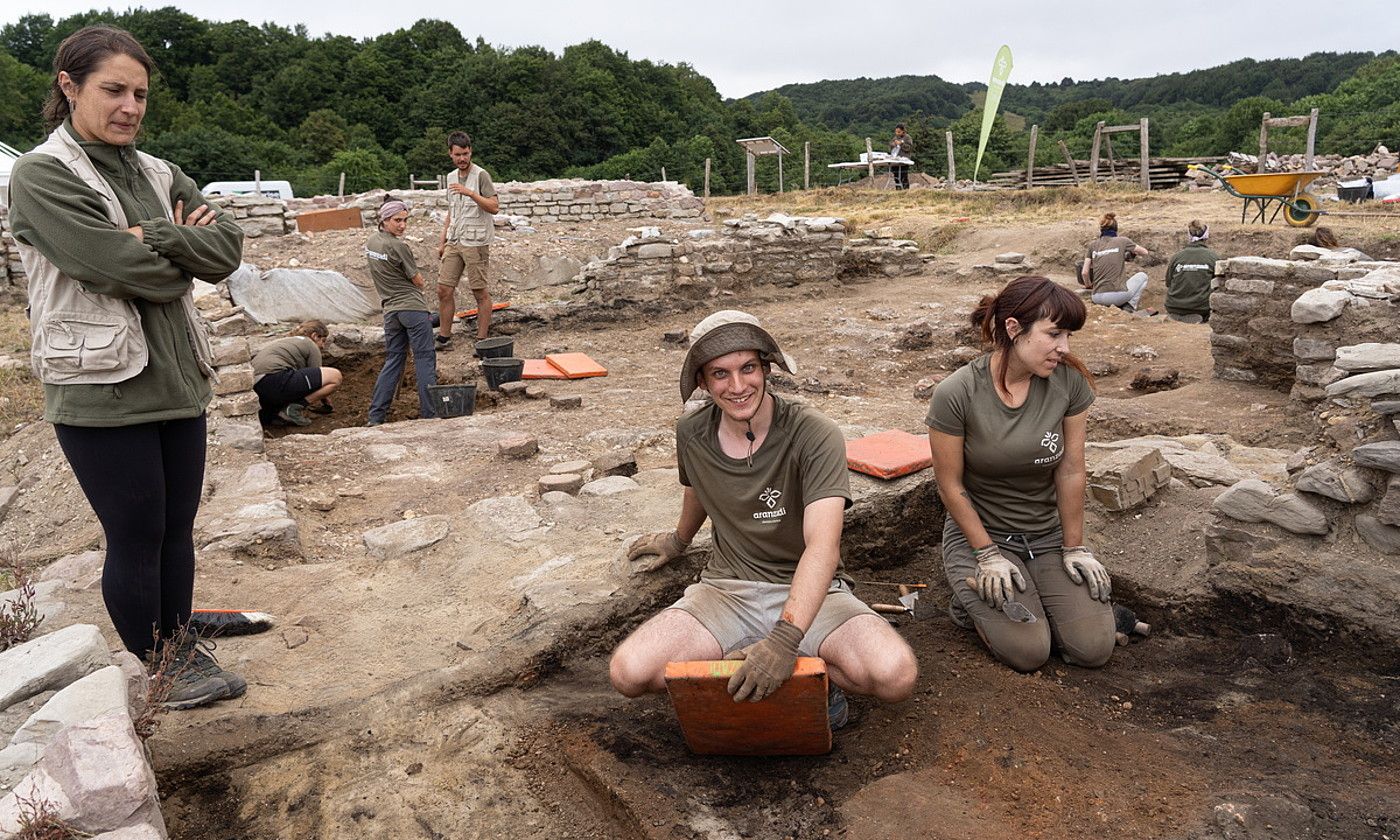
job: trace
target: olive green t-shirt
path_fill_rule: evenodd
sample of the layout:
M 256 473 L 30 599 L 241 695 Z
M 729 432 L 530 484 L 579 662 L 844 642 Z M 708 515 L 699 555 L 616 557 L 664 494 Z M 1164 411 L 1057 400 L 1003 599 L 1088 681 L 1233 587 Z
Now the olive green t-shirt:
M 1059 526 L 1053 475 L 1064 454 L 1063 418 L 1085 412 L 1095 398 L 1083 374 L 1063 363 L 1047 378 L 1032 376 L 1028 396 L 1019 409 L 1006 406 L 996 392 L 988 354 L 954 372 L 935 388 L 925 423 L 934 430 L 963 438 L 964 473 L 962 481 L 985 528 L 1009 533 L 1042 534 Z
M 1088 255 L 1091 261 L 1090 276 L 1093 294 L 1126 291 L 1127 285 L 1124 276 L 1127 257 L 1137 246 L 1132 240 L 1121 236 L 1101 236 L 1090 245 Z
M 378 231 L 371 236 L 366 245 L 366 255 L 370 274 L 381 300 L 382 310 L 386 313 L 397 311 L 430 311 L 422 290 L 413 284 L 412 279 L 419 274 L 419 269 L 409 247 L 399 239 L 384 231 Z
M 1166 273 L 1167 292 L 1165 306 L 1169 313 L 1178 315 L 1193 314 L 1209 316 L 1211 287 L 1215 265 L 1221 257 L 1202 243 L 1193 243 L 1172 257 Z
M 311 338 L 304 336 L 290 336 L 275 340 L 262 347 L 253 358 L 251 363 L 256 380 L 266 375 L 274 372 L 299 370 L 305 368 L 319 368 L 321 364 L 321 353 L 319 348 Z
M 729 458 L 720 448 L 717 431 L 722 411 L 712 404 L 680 419 L 677 426 L 677 454 L 680 483 L 694 490 L 712 522 L 714 551 L 701 577 L 790 584 L 804 549 L 803 518 L 805 506 L 822 498 L 841 497 L 851 504 L 844 439 L 834 423 L 815 409 L 787 402 L 774 395 L 774 421 L 761 446 L 753 452 L 751 468 L 745 458 Z M 850 581 L 840 561 L 835 576 Z

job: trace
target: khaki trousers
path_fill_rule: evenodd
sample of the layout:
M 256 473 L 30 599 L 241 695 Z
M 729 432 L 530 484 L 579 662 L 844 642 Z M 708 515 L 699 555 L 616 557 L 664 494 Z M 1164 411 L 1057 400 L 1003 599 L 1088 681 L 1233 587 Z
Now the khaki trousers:
M 1037 536 L 988 531 L 1000 551 L 1020 568 L 1027 584 L 1026 592 L 1016 592 L 1015 600 L 1025 605 L 1037 619 L 1033 622 L 1019 623 L 987 605 L 964 580 L 976 575 L 975 553 L 950 515 L 945 521 L 942 545 L 944 570 L 953 595 L 973 620 L 976 630 L 996 658 L 1016 670 L 1029 673 L 1046 663 L 1053 645 L 1068 664 L 1097 668 L 1107 662 L 1115 646 L 1115 628 L 1111 604 L 1092 599 L 1086 586 L 1072 582 L 1062 565 L 1062 534 L 1059 528 Z

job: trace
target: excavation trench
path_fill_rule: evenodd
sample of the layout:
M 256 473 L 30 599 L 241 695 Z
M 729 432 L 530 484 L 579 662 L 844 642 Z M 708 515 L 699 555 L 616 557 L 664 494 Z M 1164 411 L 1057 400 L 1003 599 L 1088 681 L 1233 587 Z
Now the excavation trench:
M 689 755 L 664 697 L 625 701 L 608 689 L 606 654 L 635 624 L 678 595 L 690 576 L 670 570 L 639 585 L 616 610 L 577 614 L 567 630 L 524 659 L 502 648 L 494 668 L 423 674 L 359 702 L 290 715 L 211 723 L 197 749 L 167 741 L 155 750 L 172 837 L 618 837 L 622 838 L 980 836 L 1083 837 L 1111 830 L 1124 836 L 1187 838 L 1294 836 L 1349 838 L 1396 836 L 1400 787 L 1392 774 L 1400 741 L 1397 663 L 1312 617 L 1243 599 L 1201 599 L 1188 608 L 1123 572 L 1119 592 L 1157 630 L 1149 640 L 1118 649 L 1108 668 L 1085 671 L 1055 659 L 1033 675 L 1017 675 L 989 660 L 973 633 L 958 630 L 940 609 L 898 627 L 917 652 L 923 673 L 914 699 L 894 707 L 855 698 L 856 724 L 838 734 L 832 755 L 820 758 L 728 759 Z M 907 481 L 851 510 L 844 553 L 856 577 L 928 581 L 927 598 L 946 604 L 946 587 L 936 572 L 938 520 L 932 481 Z M 533 630 L 529 621 L 512 628 L 522 640 Z

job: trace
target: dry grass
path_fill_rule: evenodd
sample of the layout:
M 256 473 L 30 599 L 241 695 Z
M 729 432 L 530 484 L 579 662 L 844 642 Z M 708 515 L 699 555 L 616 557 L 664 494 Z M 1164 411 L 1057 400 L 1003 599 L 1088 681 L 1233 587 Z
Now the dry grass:
M 43 416 L 43 388 L 30 374 L 27 367 L 22 369 L 0 369 L 0 438 L 9 435 L 17 424 L 33 422 Z M 30 348 L 30 331 L 27 317 L 22 308 L 0 308 L 0 352 L 27 362 Z
M 83 840 L 94 836 L 78 830 L 57 814 L 54 804 L 46 800 L 36 800 L 17 796 L 19 831 L 12 836 L 17 840 Z
M 0 591 L 16 590 L 16 597 L 0 604 L 0 651 L 23 644 L 30 639 L 42 620 L 34 604 L 35 594 L 29 569 L 24 564 L 13 547 L 5 546 L 0 552 Z

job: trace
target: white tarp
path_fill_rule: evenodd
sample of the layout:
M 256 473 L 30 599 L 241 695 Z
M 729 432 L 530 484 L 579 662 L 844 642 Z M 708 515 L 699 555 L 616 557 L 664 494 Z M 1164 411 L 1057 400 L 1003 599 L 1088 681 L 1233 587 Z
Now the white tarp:
M 331 270 L 279 268 L 263 271 L 246 262 L 226 280 L 233 302 L 242 307 L 249 316 L 260 323 L 295 322 L 311 319 L 319 319 L 328 323 L 358 322 L 371 317 L 376 310 L 344 275 Z

